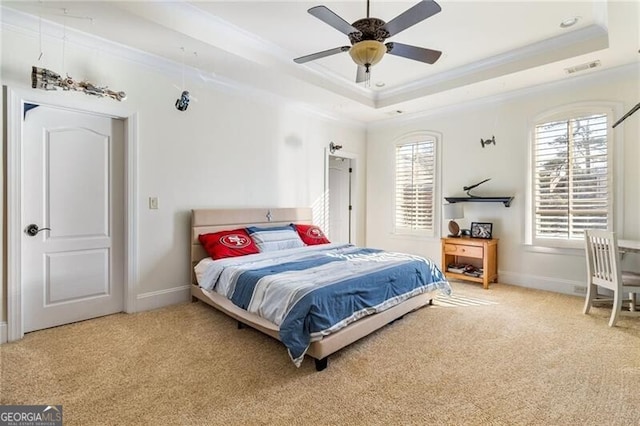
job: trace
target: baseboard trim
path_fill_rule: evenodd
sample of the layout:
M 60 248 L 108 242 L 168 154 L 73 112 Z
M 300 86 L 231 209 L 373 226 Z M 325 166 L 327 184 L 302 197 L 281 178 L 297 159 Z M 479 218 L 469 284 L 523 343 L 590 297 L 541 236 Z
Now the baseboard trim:
M 136 310 L 137 312 L 150 310 L 188 301 L 190 297 L 190 285 L 186 285 L 168 289 L 144 293 L 138 295 L 136 299 Z
M 498 281 L 501 283 L 514 285 L 522 287 L 547 291 L 571 295 L 575 295 L 584 296 L 586 289 L 586 285 L 585 281 L 581 281 L 569 280 L 547 277 L 531 275 L 505 271 L 499 271 L 499 277 Z
M 2 344 L 7 343 L 8 339 L 8 335 L 7 333 L 8 329 L 7 322 L 2 321 L 4 322 L 0 322 L 0 344 Z

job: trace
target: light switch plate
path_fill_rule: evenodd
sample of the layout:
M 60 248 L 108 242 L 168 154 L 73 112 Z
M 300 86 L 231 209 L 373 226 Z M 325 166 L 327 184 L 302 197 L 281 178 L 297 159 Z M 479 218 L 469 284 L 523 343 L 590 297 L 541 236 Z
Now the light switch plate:
M 158 209 L 158 198 L 156 197 L 149 197 L 149 209 Z

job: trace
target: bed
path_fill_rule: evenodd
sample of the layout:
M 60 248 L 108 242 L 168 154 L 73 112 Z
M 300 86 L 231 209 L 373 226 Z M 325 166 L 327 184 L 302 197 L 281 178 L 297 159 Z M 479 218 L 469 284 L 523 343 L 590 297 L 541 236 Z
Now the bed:
M 231 268 L 238 268 L 242 271 L 254 271 L 265 265 L 290 265 L 323 259 L 323 262 L 337 264 L 342 271 L 348 263 L 337 261 L 369 259 L 376 256 L 383 259 L 376 262 L 386 262 L 390 260 L 385 252 L 342 244 L 328 244 L 285 250 L 275 253 L 262 253 L 234 258 L 212 261 L 199 240 L 200 234 L 208 234 L 237 228 L 260 227 L 278 227 L 292 224 L 312 224 L 312 212 L 310 208 L 279 208 L 275 209 L 192 209 L 191 246 L 191 260 L 192 280 L 191 293 L 193 302 L 199 300 L 225 313 L 238 321 L 238 328 L 247 325 L 285 343 L 293 362 L 298 366 L 305 355 L 314 359 L 317 371 L 327 368 L 329 355 L 415 310 L 431 304 L 435 291 L 450 293 L 450 287 L 443 274 L 432 262 L 423 267 L 411 258 L 402 263 L 421 267 L 420 278 L 429 275 L 430 282 L 396 297 L 392 303 L 384 302 L 373 308 L 361 309 L 337 326 L 310 334 L 303 352 L 289 341 L 291 328 L 308 327 L 307 319 L 283 322 L 259 315 L 264 310 L 256 309 L 252 312 L 239 306 L 244 306 L 220 288 L 215 288 L 213 282 L 221 279 L 222 271 L 232 271 L 227 275 L 236 277 L 240 274 Z M 290 280 L 299 280 L 303 272 L 296 271 Z M 358 269 L 363 264 L 370 266 L 371 262 L 360 262 Z M 410 278 L 397 281 L 410 281 L 414 279 L 412 273 Z M 299 301 L 295 303 L 296 308 L 304 304 Z M 213 271 L 206 276 L 203 271 Z M 248 287 L 256 292 L 258 287 Z M 392 254 L 402 256 L 411 255 Z

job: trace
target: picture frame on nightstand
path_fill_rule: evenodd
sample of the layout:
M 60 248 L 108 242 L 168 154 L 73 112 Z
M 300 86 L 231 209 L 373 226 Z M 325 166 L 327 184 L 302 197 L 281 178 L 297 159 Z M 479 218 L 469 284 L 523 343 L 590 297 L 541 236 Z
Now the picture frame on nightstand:
M 471 238 L 492 239 L 492 223 L 484 222 L 472 222 L 471 227 Z

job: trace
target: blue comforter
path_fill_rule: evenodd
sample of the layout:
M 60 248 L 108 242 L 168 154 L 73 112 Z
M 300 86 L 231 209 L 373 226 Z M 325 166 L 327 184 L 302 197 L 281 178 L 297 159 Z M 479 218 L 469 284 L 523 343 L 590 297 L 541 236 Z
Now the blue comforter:
M 207 270 L 200 285 L 206 289 L 216 291 L 230 299 L 237 306 L 262 317 L 279 326 L 280 339 L 287 348 L 294 363 L 299 367 L 311 341 L 340 329 L 359 318 L 385 310 L 418 294 L 439 289 L 449 294 L 451 289 L 443 274 L 433 262 L 417 256 L 346 245 L 331 244 L 265 253 L 215 261 Z

